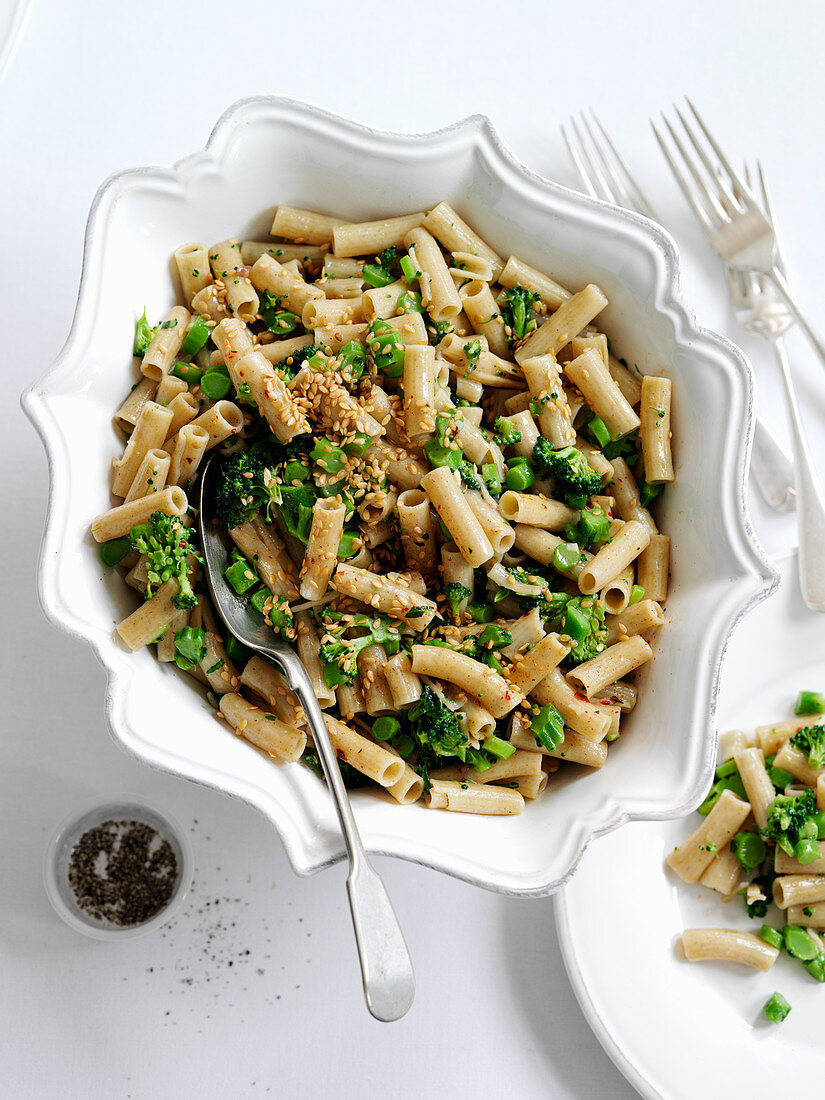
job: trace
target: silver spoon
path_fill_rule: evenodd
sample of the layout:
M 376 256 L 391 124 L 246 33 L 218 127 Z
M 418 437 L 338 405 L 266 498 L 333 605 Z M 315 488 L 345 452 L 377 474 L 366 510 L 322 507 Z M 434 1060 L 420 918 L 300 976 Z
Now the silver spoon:
M 198 521 L 204 560 L 204 573 L 214 605 L 227 628 L 241 643 L 265 658 L 281 671 L 303 707 L 337 811 L 350 863 L 347 887 L 362 973 L 364 993 L 369 1012 L 379 1021 L 389 1022 L 402 1018 L 412 1004 L 415 987 L 414 973 L 408 949 L 383 882 L 369 861 L 360 836 L 325 722 L 305 667 L 291 647 L 280 640 L 246 599 L 235 593 L 223 576 L 229 546 L 221 528 L 212 522 L 214 493 L 218 464 L 213 455 L 205 467 L 201 483 Z

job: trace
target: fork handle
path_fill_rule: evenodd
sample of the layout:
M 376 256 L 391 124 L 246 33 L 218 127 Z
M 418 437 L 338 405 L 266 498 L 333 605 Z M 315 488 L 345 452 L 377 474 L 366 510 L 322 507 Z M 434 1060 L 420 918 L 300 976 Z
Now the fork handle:
M 793 507 L 794 499 L 794 473 L 792 463 L 762 420 L 757 417 L 751 459 L 751 472 L 765 500 L 770 506 L 779 511 L 784 511 Z
M 782 272 L 775 265 L 768 274 L 777 288 L 803 331 L 816 351 L 824 367 L 825 365 L 825 341 L 818 331 L 810 324 L 797 302 Z
M 775 349 L 781 368 L 785 388 L 794 449 L 799 541 L 799 576 L 802 595 L 807 606 L 814 611 L 825 612 L 825 501 L 813 465 L 800 415 L 784 341 L 779 337 L 775 342 Z

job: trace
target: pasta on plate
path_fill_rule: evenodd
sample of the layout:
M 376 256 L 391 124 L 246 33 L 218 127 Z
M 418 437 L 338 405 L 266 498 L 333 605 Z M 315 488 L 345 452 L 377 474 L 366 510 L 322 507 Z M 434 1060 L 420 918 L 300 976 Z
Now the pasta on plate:
M 154 327 L 142 316 L 134 335 L 141 376 L 114 416 L 127 441 L 113 464 L 112 492 L 119 502 L 91 524 L 105 564 L 119 567 L 144 600 L 116 629 L 130 649 L 154 644 L 159 661 L 174 662 L 202 684 L 222 719 L 240 736 L 279 760 L 319 765 L 300 708 L 278 672 L 224 633 L 199 581 L 199 556 L 189 500 L 208 452 L 221 453 L 216 513 L 232 541 L 224 576 L 299 653 L 311 676 L 348 784 L 374 783 L 398 802 L 478 814 L 515 815 L 569 762 L 600 769 L 638 695 L 633 673 L 653 656 L 652 635 L 663 623 L 669 571 L 670 539 L 659 531 L 650 507 L 674 476 L 671 448 L 671 381 L 641 374 L 617 358 L 596 323 L 608 299 L 594 283 L 574 292 L 516 257 L 502 258 L 444 201 L 429 211 L 359 223 L 283 205 L 276 208 L 269 241 L 186 242 L 174 254 L 183 299 Z

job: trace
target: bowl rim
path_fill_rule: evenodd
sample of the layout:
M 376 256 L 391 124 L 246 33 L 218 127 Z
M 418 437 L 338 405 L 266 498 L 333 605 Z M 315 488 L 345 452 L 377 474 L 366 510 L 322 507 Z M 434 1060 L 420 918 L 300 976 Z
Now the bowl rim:
M 752 526 L 747 497 L 747 474 L 755 420 L 755 391 L 752 368 L 742 351 L 729 339 L 700 325 L 682 294 L 681 264 L 674 240 L 660 225 L 641 215 L 566 188 L 532 171 L 515 157 L 488 116 L 478 113 L 428 133 L 402 133 L 379 130 L 289 96 L 256 95 L 237 100 L 219 117 L 204 147 L 169 166 L 151 165 L 117 171 L 104 180 L 93 199 L 86 226 L 78 297 L 67 341 L 48 369 L 25 390 L 20 402 L 43 442 L 49 469 L 49 500 L 38 571 L 38 596 L 46 616 L 60 628 L 90 644 L 107 673 L 106 722 L 117 742 L 148 764 L 237 796 L 265 813 L 276 826 L 294 870 L 301 875 L 313 874 L 346 858 L 342 841 L 335 851 L 320 855 L 282 812 L 278 820 L 264 808 L 262 788 L 254 782 L 169 752 L 150 757 L 133 742 L 124 708 L 132 677 L 110 639 L 106 646 L 96 627 L 86 623 L 62 600 L 59 583 L 60 545 L 68 524 L 61 484 L 70 464 L 67 441 L 50 409 L 50 383 L 78 352 L 101 275 L 95 264 L 100 243 L 105 239 L 111 208 L 129 187 L 152 179 L 157 187 L 178 190 L 203 167 L 220 166 L 236 132 L 251 119 L 273 117 L 300 126 L 314 125 L 386 148 L 394 145 L 408 148 L 468 141 L 486 153 L 500 179 L 505 172 L 528 184 L 537 201 L 566 203 L 635 228 L 661 256 L 663 272 L 657 279 L 655 310 L 673 321 L 676 345 L 700 344 L 726 361 L 742 390 L 744 433 L 727 441 L 733 447 L 726 533 L 741 570 L 732 585 L 739 593 L 716 609 L 719 630 L 704 652 L 709 659 L 709 708 L 705 718 L 713 729 L 724 657 L 730 635 L 747 613 L 776 590 L 781 576 L 759 543 Z M 562 875 L 548 875 L 539 868 L 528 879 L 503 873 L 479 874 L 476 864 L 456 857 L 451 863 L 440 850 L 409 839 L 406 844 L 367 844 L 372 854 L 393 856 L 441 870 L 467 882 L 513 896 L 545 896 L 560 888 L 571 877 L 592 840 L 630 821 L 671 818 L 689 811 L 705 790 L 712 770 L 715 738 L 705 738 L 695 784 L 678 805 L 620 806 L 615 800 L 600 809 L 601 820 L 582 829 L 574 856 Z

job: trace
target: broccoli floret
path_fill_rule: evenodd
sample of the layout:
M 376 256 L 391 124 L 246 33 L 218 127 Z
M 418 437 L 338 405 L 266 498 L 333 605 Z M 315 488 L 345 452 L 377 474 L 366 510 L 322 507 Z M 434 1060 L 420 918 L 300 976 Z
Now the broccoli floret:
M 432 345 L 438 345 L 447 333 L 451 331 L 452 326 L 450 321 L 433 321 L 425 311 L 424 319 L 427 331 Z
M 459 468 L 461 478 L 463 482 L 469 489 L 481 491 L 481 483 L 477 475 L 478 473 L 476 466 L 467 459 L 462 459 Z
M 584 454 L 575 447 L 571 446 L 555 451 L 546 438 L 539 436 L 533 448 L 533 460 L 544 472 L 555 479 L 557 496 L 573 508 L 580 509 L 584 508 L 589 498 L 599 492 L 602 486 L 602 477 L 590 467 Z
M 456 620 L 460 615 L 459 606 L 463 601 L 469 599 L 472 595 L 471 590 L 459 582 L 450 582 L 445 587 L 445 594 L 449 603 L 452 614 Z
M 151 598 L 153 586 L 158 586 L 173 578 L 178 582 L 178 591 L 171 601 L 178 609 L 191 609 L 198 605 L 188 574 L 187 558 L 192 554 L 198 561 L 202 561 L 192 541 L 192 531 L 184 526 L 178 517 L 171 517 L 159 511 L 152 514 L 147 522 L 133 527 L 128 534 L 133 548 L 144 555 L 148 581 L 145 597 Z
M 439 757 L 448 756 L 455 756 L 462 760 L 465 759 L 468 741 L 452 711 L 441 701 L 428 684 L 423 690 L 420 698 L 407 713 L 410 731 L 417 744 L 429 754 Z
M 382 250 L 377 259 L 378 265 L 384 269 L 389 275 L 393 265 L 397 257 L 397 248 L 394 244 Z
M 532 314 L 533 305 L 541 299 L 538 294 L 529 291 L 521 285 L 516 285 L 506 290 L 504 297 L 505 301 L 501 303 L 501 311 L 506 324 L 512 330 L 511 342 L 516 342 L 521 340 L 537 326 Z
M 801 795 L 795 796 L 777 795 L 769 809 L 767 823 L 761 834 L 772 839 L 790 856 L 794 856 L 796 846 L 800 838 L 800 831 L 816 810 L 816 802 L 814 792 L 807 788 Z
M 400 640 L 398 632 L 391 627 L 388 620 L 381 618 L 372 619 L 365 615 L 353 615 L 346 628 L 355 627 L 365 628 L 366 632 L 363 636 L 348 638 L 333 634 L 337 625 L 341 623 L 342 613 L 323 610 L 321 614 L 322 621 L 333 638 L 320 646 L 319 655 L 324 666 L 324 678 L 328 687 L 334 688 L 343 684 L 351 684 L 357 673 L 357 657 L 364 648 L 376 644 L 383 644 L 390 655 L 399 648 Z
M 294 377 L 305 362 L 309 359 L 323 350 L 319 345 L 315 343 L 299 348 L 291 353 L 286 359 L 281 361 L 276 365 L 276 369 L 283 372 L 289 376 Z
M 308 446 L 307 437 L 299 437 L 286 444 L 273 443 L 234 453 L 223 460 L 220 467 L 215 497 L 216 514 L 221 522 L 231 529 L 252 518 L 265 508 L 269 520 L 273 505 L 283 505 L 285 514 L 296 512 L 297 504 L 286 504 L 286 497 L 295 498 L 295 487 L 281 485 L 278 476 L 278 466 L 305 452 Z M 307 491 L 313 497 L 309 503 L 310 511 L 315 499 L 311 489 Z
M 494 429 L 502 445 L 514 445 L 522 440 L 522 432 L 516 428 L 508 418 L 500 416 L 495 418 Z
M 467 373 L 469 375 L 477 368 L 482 348 L 480 339 L 477 338 L 465 344 L 463 350 Z
M 351 789 L 361 787 L 370 782 L 368 778 L 347 762 L 339 759 L 338 764 L 342 779 L 346 788 Z M 316 751 L 312 749 L 307 749 L 300 760 L 324 780 L 325 776 L 319 757 Z
M 236 452 L 223 460 L 220 467 L 215 497 L 215 505 L 218 518 L 229 530 L 252 518 L 263 508 L 268 508 L 273 502 L 271 490 L 267 483 L 271 478 L 276 463 L 274 454 L 263 449 Z
M 804 727 L 791 737 L 790 742 L 792 746 L 807 754 L 809 766 L 814 769 L 825 767 L 825 725 L 815 725 L 817 726 Z

